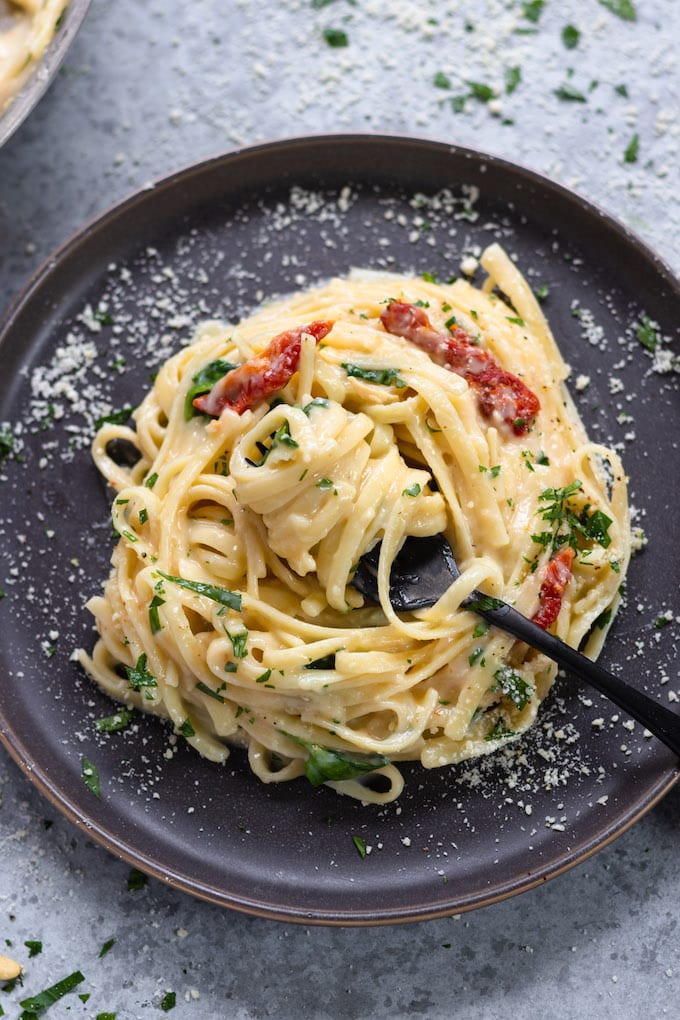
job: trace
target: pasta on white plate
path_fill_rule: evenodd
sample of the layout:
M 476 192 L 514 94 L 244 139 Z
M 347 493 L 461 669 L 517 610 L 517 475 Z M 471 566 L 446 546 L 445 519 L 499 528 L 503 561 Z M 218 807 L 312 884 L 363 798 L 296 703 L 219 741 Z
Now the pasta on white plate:
M 104 592 L 88 601 L 100 636 L 92 654 L 78 653 L 84 668 L 114 699 L 166 717 L 199 753 L 219 763 L 228 758 L 230 744 L 246 745 L 251 769 L 267 784 L 302 777 L 370 803 L 392 801 L 403 788 L 398 762 L 414 760 L 429 768 L 450 765 L 503 747 L 532 724 L 557 672 L 551 660 L 486 624 L 460 604 L 475 588 L 507 601 L 573 646 L 596 655 L 614 611 L 629 559 L 630 535 L 624 472 L 614 451 L 590 442 L 563 383 L 568 372 L 533 293 L 505 251 L 493 244 L 480 259 L 488 275 L 484 285 L 358 272 L 271 304 L 232 328 L 213 321 L 199 327 L 195 341 L 167 360 L 134 416 L 134 428 L 104 423 L 93 442 L 94 462 L 115 491 L 112 520 L 119 536 Z M 455 551 L 461 574 L 432 608 L 397 614 L 387 597 L 391 562 L 406 538 L 443 533 Z M 380 604 L 369 604 L 351 584 L 359 559 L 380 541 Z

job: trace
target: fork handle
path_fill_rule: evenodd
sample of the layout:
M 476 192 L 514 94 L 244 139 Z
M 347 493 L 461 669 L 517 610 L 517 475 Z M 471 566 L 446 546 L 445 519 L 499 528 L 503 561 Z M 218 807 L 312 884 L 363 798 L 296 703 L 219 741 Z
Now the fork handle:
M 506 603 L 475 590 L 463 603 L 464 607 L 475 611 L 491 624 L 510 634 L 546 655 L 562 667 L 592 685 L 645 727 L 680 757 L 680 716 L 665 707 L 569 646 L 559 638 L 549 633 Z

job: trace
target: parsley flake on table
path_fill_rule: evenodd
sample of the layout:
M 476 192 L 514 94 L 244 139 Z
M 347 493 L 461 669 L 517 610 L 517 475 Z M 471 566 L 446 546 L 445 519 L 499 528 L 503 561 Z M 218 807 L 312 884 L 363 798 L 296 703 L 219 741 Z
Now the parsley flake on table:
M 561 33 L 562 42 L 566 49 L 572 50 L 576 48 L 580 40 L 580 31 L 574 26 L 570 24 L 564 26 Z
M 601 5 L 609 10 L 624 21 L 637 21 L 637 12 L 634 4 L 634 0 L 597 0 Z
M 625 163 L 634 163 L 638 161 L 639 145 L 639 135 L 635 133 L 625 150 L 623 158 Z
M 584 94 L 569 83 L 565 83 L 554 90 L 555 96 L 562 101 L 566 101 L 586 103 L 587 99 Z
M 545 4 L 545 0 L 525 0 L 527 1 L 522 3 L 522 16 L 532 23 L 538 23 L 543 12 Z
M 32 1013 L 38 1013 L 44 1011 L 64 996 L 76 988 L 84 979 L 84 975 L 79 971 L 75 971 L 52 986 L 35 995 L 20 1001 L 19 1005 L 24 1009 Z
M 346 32 L 343 30 L 331 28 L 325 28 L 322 34 L 325 41 L 331 48 L 341 48 L 349 46 L 349 40 Z
M 505 91 L 507 95 L 512 94 L 516 89 L 522 80 L 521 67 L 517 65 L 505 68 Z

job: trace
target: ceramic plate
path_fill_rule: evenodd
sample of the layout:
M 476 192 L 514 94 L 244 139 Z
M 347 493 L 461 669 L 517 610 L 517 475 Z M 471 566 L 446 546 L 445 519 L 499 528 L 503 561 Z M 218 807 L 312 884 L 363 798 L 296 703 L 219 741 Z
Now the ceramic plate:
M 6 318 L 1 339 L 0 419 L 7 424 L 0 496 L 0 584 L 6 596 L 0 600 L 0 737 L 14 759 L 54 804 L 110 851 L 173 886 L 225 906 L 273 918 L 335 924 L 381 923 L 428 918 L 466 910 L 530 888 L 582 860 L 623 831 L 666 792 L 678 776 L 676 758 L 600 696 L 561 676 L 527 738 L 484 760 L 432 771 L 408 765 L 405 792 L 398 802 L 380 808 L 364 806 L 302 781 L 266 787 L 253 777 L 239 751 L 221 768 L 201 759 L 155 718 L 141 718 L 130 730 L 101 736 L 93 724 L 114 707 L 80 672 L 69 656 L 95 639 L 84 602 L 102 586 L 112 545 L 107 496 L 88 455 L 93 419 L 111 409 L 138 403 L 159 363 L 189 338 L 194 323 L 207 317 L 237 318 L 268 298 L 358 266 L 448 276 L 458 273 L 462 258 L 499 239 L 544 296 L 544 307 L 572 370 L 578 407 L 594 437 L 620 447 L 647 544 L 631 565 L 626 603 L 609 635 L 601 662 L 666 704 L 679 683 L 674 621 L 667 618 L 679 581 L 680 516 L 674 511 L 680 466 L 680 408 L 673 350 L 680 320 L 680 289 L 666 266 L 622 226 L 565 188 L 502 160 L 436 142 L 376 136 L 336 136 L 290 140 L 232 153 L 187 169 L 130 198 L 66 243 L 37 274 Z M 97 766 L 102 796 L 97 800 L 81 779 L 83 757 Z M 362 859 L 353 837 L 362 839 L 368 852 Z

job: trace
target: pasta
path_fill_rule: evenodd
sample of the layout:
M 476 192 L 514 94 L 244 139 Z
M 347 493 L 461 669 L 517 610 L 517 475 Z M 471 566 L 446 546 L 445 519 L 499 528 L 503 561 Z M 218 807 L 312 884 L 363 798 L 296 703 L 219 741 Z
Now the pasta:
M 399 761 L 415 760 L 432 769 L 492 752 L 530 727 L 557 671 L 547 658 L 489 626 L 460 603 L 475 589 L 506 600 L 569 643 L 597 655 L 615 608 L 629 558 L 630 538 L 624 471 L 614 451 L 590 442 L 563 383 L 568 372 L 533 293 L 505 251 L 493 244 L 480 259 L 488 277 L 480 290 L 461 278 L 446 286 L 428 279 L 357 273 L 267 306 L 232 328 L 213 321 L 201 326 L 194 341 L 165 362 L 129 426 L 104 423 L 93 441 L 94 462 L 116 492 L 111 513 L 119 536 L 104 592 L 88 601 L 100 636 L 92 654 L 78 652 L 85 670 L 116 700 L 166 717 L 199 753 L 218 763 L 227 759 L 230 744 L 246 745 L 251 769 L 267 784 L 306 776 L 365 802 L 389 802 L 403 790 Z M 461 573 L 432 608 L 397 614 L 387 597 L 391 562 L 406 538 L 442 533 L 451 541 Z M 371 604 L 351 585 L 359 559 L 380 541 L 380 604 Z
M 0 113 L 4 110 L 32 73 L 52 38 L 67 7 L 67 0 L 6 0 L 0 0 Z

